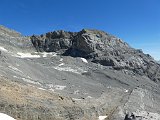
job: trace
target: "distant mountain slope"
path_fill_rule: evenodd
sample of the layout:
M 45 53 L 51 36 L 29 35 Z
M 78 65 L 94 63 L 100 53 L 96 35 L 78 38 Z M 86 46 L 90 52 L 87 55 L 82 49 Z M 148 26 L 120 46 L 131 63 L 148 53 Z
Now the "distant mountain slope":
M 0 108 L 0 113 L 4 113 L 18 120 L 97 120 L 103 118 L 109 120 L 124 120 L 125 116 L 129 112 L 133 112 L 134 115 L 139 116 L 137 119 L 148 120 L 151 118 L 155 120 L 160 120 L 160 91 L 159 84 L 160 77 L 159 64 L 149 55 L 144 53 L 140 50 L 136 50 L 120 39 L 103 31 L 83 29 L 82 31 L 78 32 L 55 31 L 40 35 L 35 35 L 28 37 L 23 36 L 19 33 L 4 27 L 0 27 Z

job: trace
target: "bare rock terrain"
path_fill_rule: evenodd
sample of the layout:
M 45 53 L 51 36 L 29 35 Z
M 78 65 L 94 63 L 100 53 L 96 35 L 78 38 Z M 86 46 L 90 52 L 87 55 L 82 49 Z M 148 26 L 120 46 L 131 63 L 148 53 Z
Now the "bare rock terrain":
M 138 50 L 133 48 L 121 39 L 102 31 L 85 29 L 79 32 L 55 31 L 40 35 L 35 35 L 26 37 L 15 31 L 0 25 L 0 108 L 0 112 L 9 115 L 18 120 L 128 120 L 160 120 L 160 87 L 159 89 L 160 81 L 160 65 L 149 54 L 144 54 L 142 50 Z

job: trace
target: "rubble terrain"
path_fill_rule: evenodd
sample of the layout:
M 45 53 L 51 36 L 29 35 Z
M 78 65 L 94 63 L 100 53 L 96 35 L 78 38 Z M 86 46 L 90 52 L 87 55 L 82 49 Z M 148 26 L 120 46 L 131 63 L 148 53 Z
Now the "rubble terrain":
M 0 113 L 4 113 L 11 116 L 17 120 L 135 120 L 133 119 L 142 120 L 160 120 L 160 87 L 159 89 L 160 81 L 160 65 L 149 55 L 144 53 L 139 49 L 134 49 L 122 40 L 114 36 L 102 31 L 85 29 L 79 32 L 55 31 L 40 35 L 35 35 L 26 37 L 15 31 L 0 25 L 0 108 Z

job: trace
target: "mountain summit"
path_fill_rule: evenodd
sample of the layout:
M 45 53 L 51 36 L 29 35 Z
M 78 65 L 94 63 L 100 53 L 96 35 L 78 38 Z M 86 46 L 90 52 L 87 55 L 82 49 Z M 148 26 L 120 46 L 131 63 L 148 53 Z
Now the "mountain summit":
M 84 29 L 79 32 L 69 32 L 61 30 L 50 32 L 40 35 L 35 35 L 26 37 L 15 31 L 2 26 L 0 26 L 0 108 L 0 112 L 7 114 L 18 120 L 106 120 L 135 120 L 133 119 L 149 120 L 153 117 L 153 120 L 160 120 L 160 114 L 159 110 L 160 104 L 160 87 L 159 89 L 160 81 L 160 66 L 149 54 L 144 54 L 142 50 L 138 49 L 138 50 L 131 47 L 125 42 L 119 38 L 116 37 L 103 31 Z

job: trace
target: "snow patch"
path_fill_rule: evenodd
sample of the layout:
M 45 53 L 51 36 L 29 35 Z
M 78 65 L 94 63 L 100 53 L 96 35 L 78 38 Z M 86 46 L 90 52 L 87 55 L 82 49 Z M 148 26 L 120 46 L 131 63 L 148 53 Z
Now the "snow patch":
M 78 101 L 82 100 L 83 99 L 73 98 L 71 99 Z
M 59 85 L 47 84 L 47 85 L 49 89 L 49 90 L 54 91 L 54 89 L 57 90 L 63 90 L 67 87 L 65 86 Z
M 0 120 L 17 120 L 3 113 L 0 113 Z
M 62 63 L 57 66 L 63 66 L 65 64 L 63 63 Z
M 88 63 L 88 62 L 85 58 L 81 58 L 81 59 L 84 63 Z
M 45 90 L 47 89 L 41 88 L 37 88 L 40 90 Z
M 14 76 L 12 77 L 17 78 L 18 78 L 20 77 Z
M 32 79 L 30 76 L 27 76 L 27 78 Z
M 33 81 L 29 79 L 23 78 L 21 79 L 24 81 L 32 84 L 41 85 L 39 82 Z
M 58 66 L 53 68 L 60 71 L 66 71 L 75 73 L 80 74 L 82 73 L 78 72 L 78 70 L 74 69 L 73 69 L 70 67 L 62 67 Z
M 52 56 L 57 56 L 57 53 L 49 52 L 50 53 L 45 52 L 41 52 L 43 53 L 39 53 L 43 56 L 41 57 L 48 57 L 49 55 Z
M 3 52 L 8 52 L 8 50 L 3 47 L 0 46 L 0 50 L 5 51 Z
M 47 85 L 49 88 L 53 88 L 55 86 L 52 84 L 47 84 Z
M 107 116 L 99 116 L 99 119 L 97 120 L 105 120 L 106 117 L 107 119 Z
M 57 53 L 51 52 L 50 53 L 44 52 L 38 52 L 30 53 L 26 53 L 18 52 L 16 56 L 15 54 L 16 57 L 25 58 L 39 58 L 43 57 L 44 58 L 50 56 L 57 56 Z
M 125 90 L 123 91 L 127 93 L 129 90 L 125 89 L 123 89 Z
M 15 71 L 23 73 L 22 71 L 17 68 L 13 66 L 8 66 L 9 68 Z
M 87 96 L 88 100 L 89 99 L 93 98 L 91 96 Z
M 72 68 L 68 66 L 69 67 L 65 67 L 61 66 L 64 64 L 60 64 L 60 66 L 52 67 L 55 69 L 61 71 L 65 71 L 72 72 L 78 74 L 82 74 L 80 73 L 88 72 L 86 71 L 81 68 L 76 67 Z
M 56 85 L 53 87 L 57 90 L 63 90 L 67 87 L 66 86 Z
M 35 55 L 37 54 L 34 55 L 30 53 L 23 53 L 19 52 L 17 53 L 18 57 L 23 58 L 40 58 L 40 55 Z
M 63 58 L 61 58 L 60 61 L 61 63 L 63 60 Z

